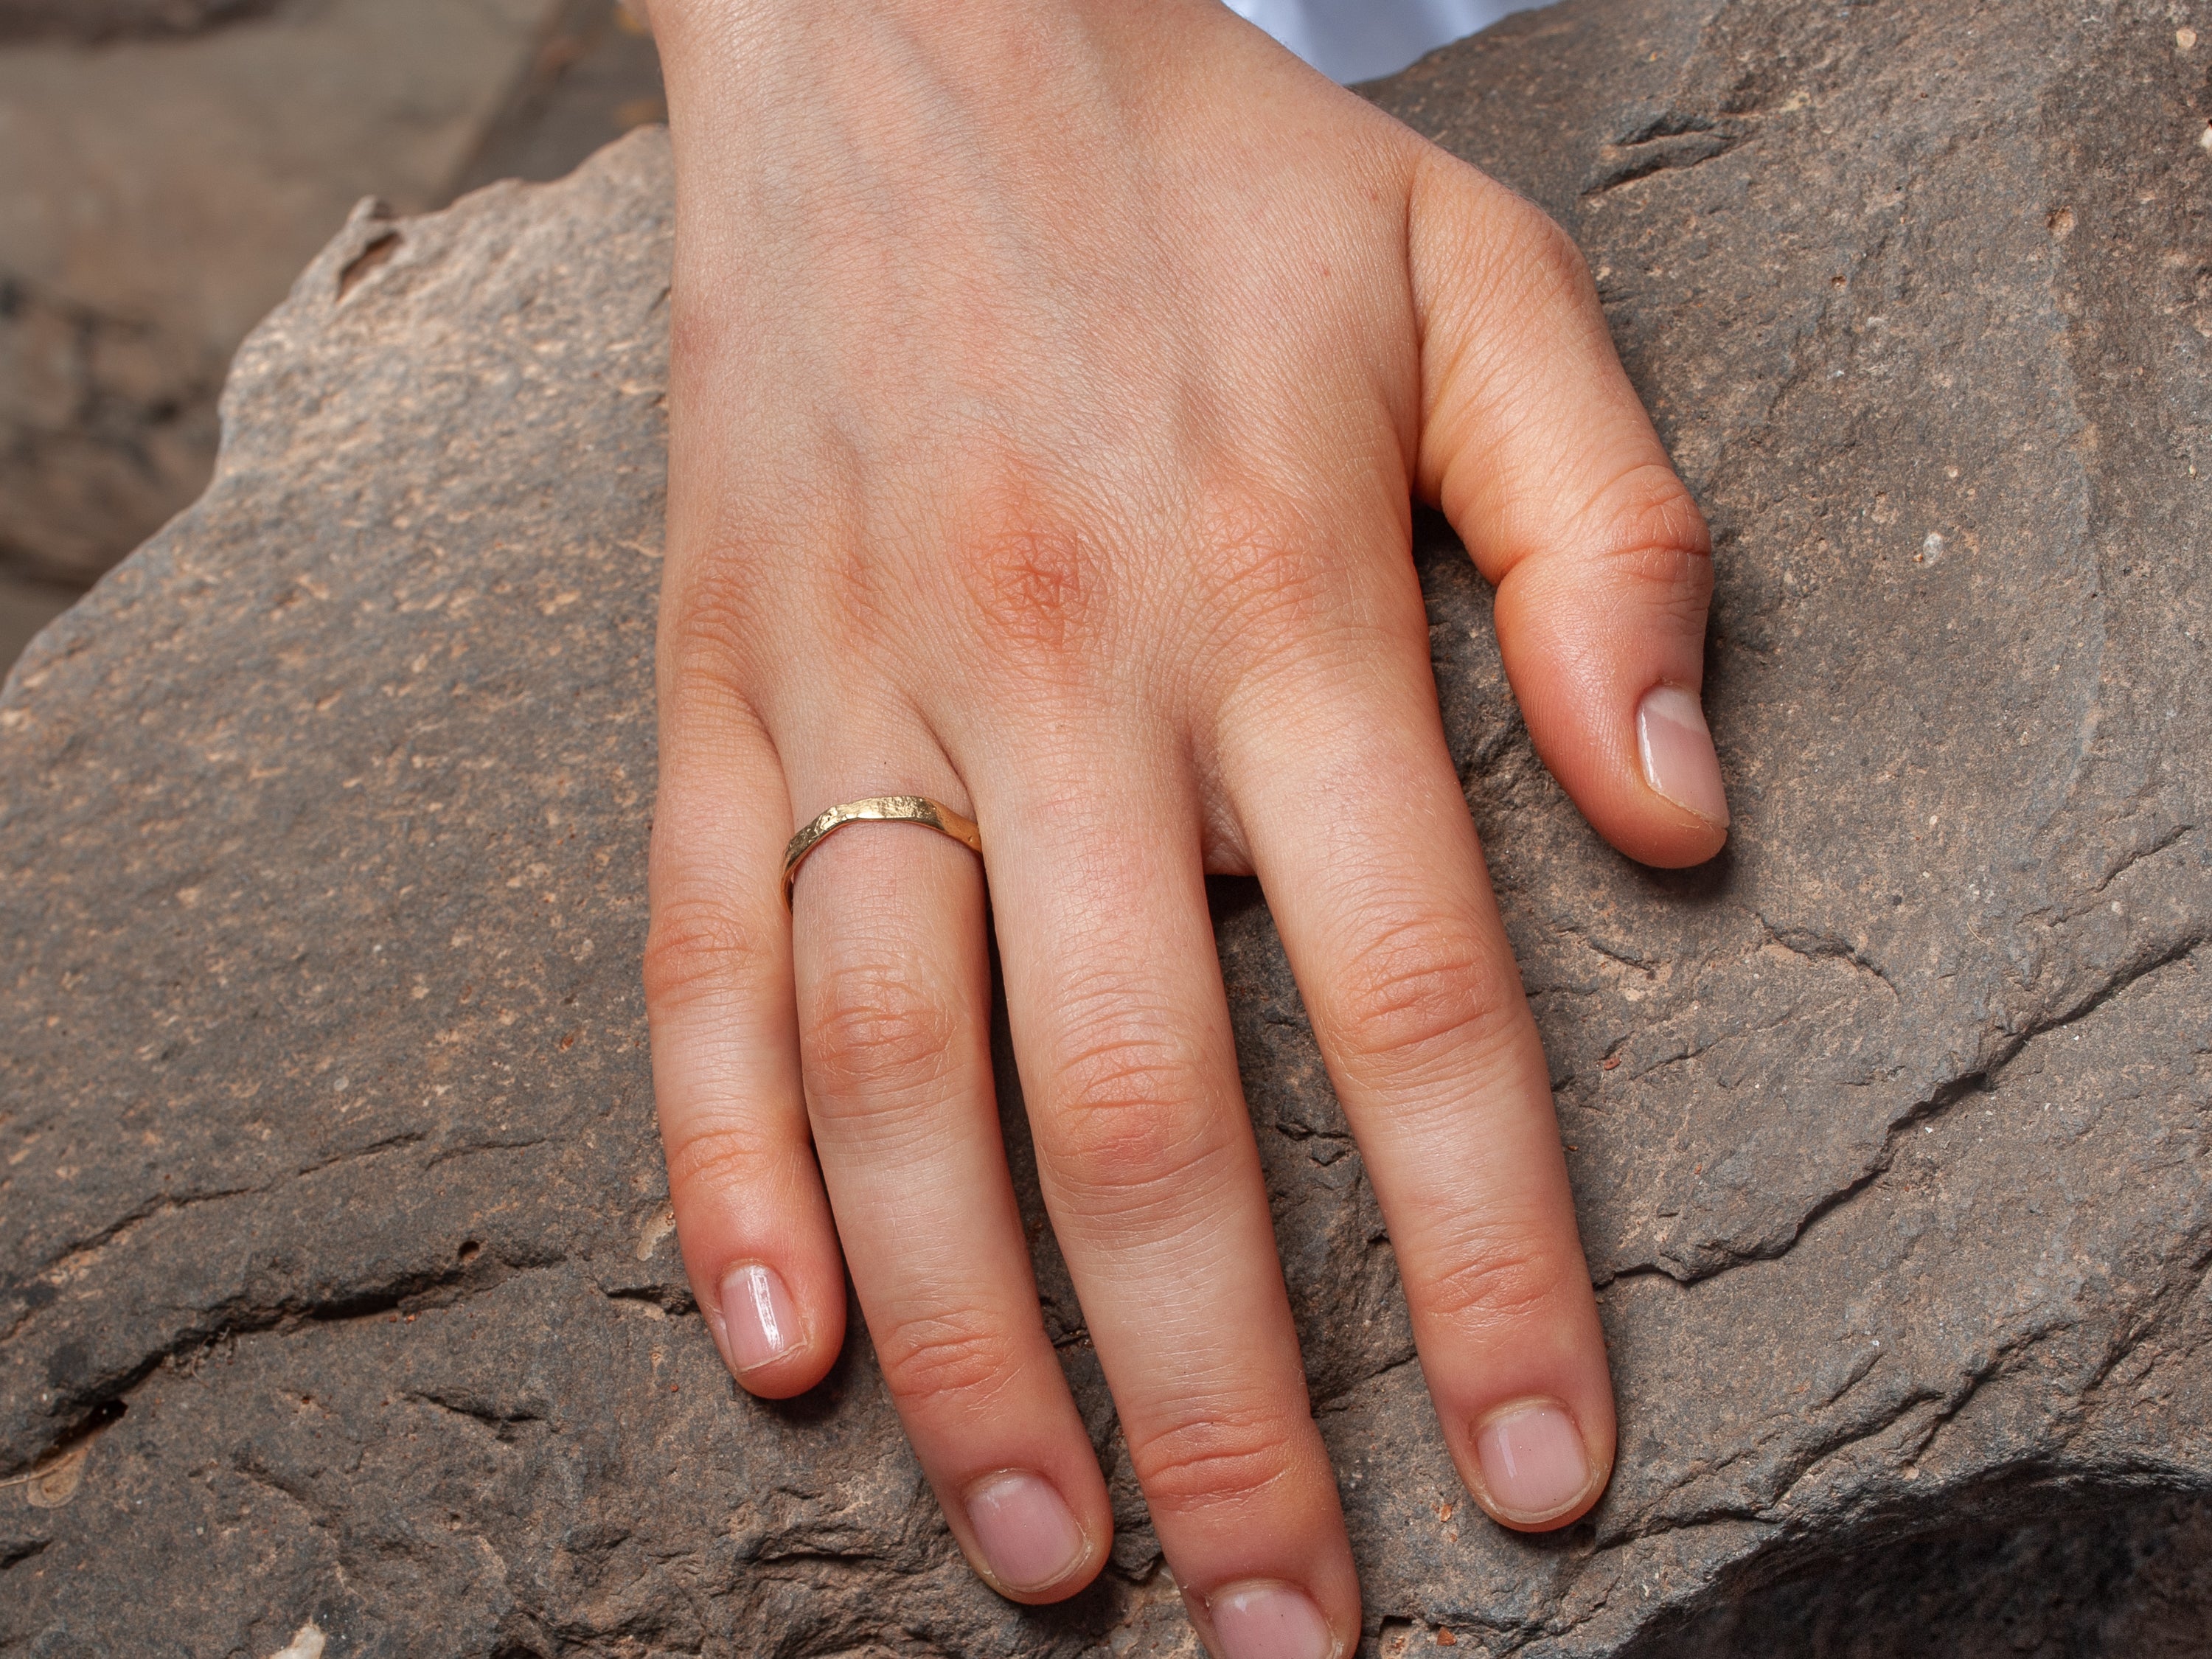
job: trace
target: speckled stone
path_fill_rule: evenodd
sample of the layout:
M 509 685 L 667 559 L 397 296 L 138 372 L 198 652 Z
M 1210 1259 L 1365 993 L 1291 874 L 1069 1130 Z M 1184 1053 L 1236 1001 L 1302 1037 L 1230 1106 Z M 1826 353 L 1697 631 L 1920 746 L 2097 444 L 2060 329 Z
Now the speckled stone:
M 1216 927 L 1318 1413 L 1336 1461 L 1368 1595 L 1367 1650 L 1545 1656 L 2197 1654 L 2212 1645 L 2212 1030 L 2204 974 L 2212 963 L 2212 583 L 2197 472 L 2212 467 L 2204 64 L 2166 4 L 1946 0 L 1814 9 L 1774 0 L 1580 0 L 1512 21 L 1372 90 L 1388 108 L 1541 200 L 1585 246 L 1626 357 L 1718 536 L 1708 700 L 1738 817 L 1729 853 L 1696 872 L 1644 872 L 1598 843 L 1532 755 L 1501 678 L 1484 588 L 1434 519 L 1418 532 L 1444 709 L 1547 1044 L 1622 1401 L 1620 1471 L 1590 1520 L 1546 1540 L 1503 1534 L 1465 1502 L 1426 1404 L 1382 1225 L 1255 889 L 1218 883 Z M 0 1491 L 0 1654 L 272 1654 L 311 1620 L 337 1655 L 1162 1655 L 1191 1651 L 1050 1234 L 1037 1238 L 1048 1319 L 1109 1472 L 1122 1528 L 1109 1571 L 1067 1607 L 1017 1609 L 969 1577 L 907 1452 L 863 1340 L 815 1395 L 779 1407 L 739 1396 L 714 1358 L 668 1234 L 636 971 L 653 767 L 649 654 L 661 511 L 669 164 L 646 134 L 549 188 L 495 187 L 427 219 L 356 218 L 243 351 L 227 394 L 225 457 L 210 492 L 34 645 L 1 696 L 0 1471 L 35 1477 Z M 1006 1113 L 1024 1205 L 1039 1206 L 1012 1093 Z

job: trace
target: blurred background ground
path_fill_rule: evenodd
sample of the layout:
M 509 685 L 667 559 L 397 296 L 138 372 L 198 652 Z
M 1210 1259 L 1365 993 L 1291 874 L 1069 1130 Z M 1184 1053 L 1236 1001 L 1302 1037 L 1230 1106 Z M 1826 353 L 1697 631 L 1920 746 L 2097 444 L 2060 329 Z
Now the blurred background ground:
M 217 435 L 216 403 L 232 351 L 364 195 L 419 212 L 496 178 L 556 179 L 627 129 L 665 117 L 653 45 L 611 0 L 0 0 L 0 668 L 93 581 L 198 494 L 212 467 Z

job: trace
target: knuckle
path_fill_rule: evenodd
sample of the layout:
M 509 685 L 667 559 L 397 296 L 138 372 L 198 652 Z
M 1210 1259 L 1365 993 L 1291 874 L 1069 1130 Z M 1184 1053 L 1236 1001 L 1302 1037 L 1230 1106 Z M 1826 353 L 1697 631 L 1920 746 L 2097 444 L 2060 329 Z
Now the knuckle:
M 1571 1287 L 1571 1277 L 1557 1254 L 1532 1239 L 1488 1237 L 1460 1242 L 1451 1264 L 1425 1276 L 1419 1297 L 1423 1311 L 1431 1317 L 1472 1331 L 1492 1331 L 1544 1317 L 1558 1307 L 1563 1292 Z
M 1055 1169 L 1075 1206 L 1090 1217 L 1134 1224 L 1173 1219 L 1213 1185 L 1212 1170 L 1227 1152 L 1215 1112 L 1208 1111 L 1194 1066 L 1181 1044 L 1154 1031 L 1125 1029 L 1108 1032 L 1061 1056 L 1052 1070 L 1048 1144 Z
M 1007 526 L 967 540 L 961 567 L 986 644 L 1030 659 L 1050 659 L 1066 653 L 1085 619 L 1088 599 L 1082 549 L 1073 533 L 1030 523 Z
M 672 680 L 679 684 L 696 675 L 713 682 L 741 680 L 752 632 L 757 586 L 748 562 L 736 548 L 708 550 L 686 559 L 670 574 L 658 629 L 659 649 Z
M 800 1024 L 809 1092 L 823 1109 L 847 1116 L 892 1109 L 905 1097 L 941 1079 L 950 1067 L 960 1022 L 949 1000 L 900 962 L 862 955 L 836 966 L 816 980 L 807 994 Z
M 767 956 L 766 948 L 731 906 L 708 899 L 663 900 L 654 904 L 641 968 L 648 1009 L 660 1015 L 713 997 L 738 994 L 755 978 Z
M 1589 538 L 1600 550 L 1605 574 L 1623 587 L 1664 604 L 1694 605 L 1701 615 L 1713 588 L 1711 532 L 1703 514 L 1671 467 L 1652 460 L 1635 466 L 1598 493 L 1583 515 Z
M 964 1310 L 914 1316 L 891 1321 L 875 1340 L 881 1370 L 892 1394 L 908 1407 L 976 1410 L 1004 1393 L 1022 1369 L 1017 1342 L 1003 1327 L 981 1310 Z
M 1297 509 L 1279 497 L 1241 492 L 1217 495 L 1208 505 L 1201 527 L 1195 599 L 1201 623 L 1224 639 L 1234 640 L 1246 654 L 1270 657 L 1312 636 L 1327 614 L 1328 562 L 1316 553 L 1316 538 L 1297 522 Z
M 972 491 L 956 507 L 951 531 L 953 562 L 978 641 L 988 660 L 1004 668 L 1064 670 L 1096 632 L 1102 599 L 1096 557 L 1079 531 L 1042 501 L 1040 488 L 1016 466 L 1001 466 L 997 481 Z
M 687 1124 L 663 1120 L 663 1147 L 672 1191 L 715 1194 L 743 1190 L 753 1187 L 769 1176 L 788 1152 L 759 1126 L 724 1121 Z
M 671 552 L 655 631 L 662 696 L 683 701 L 702 696 L 716 702 L 774 695 L 794 636 L 808 638 L 826 652 L 878 652 L 890 631 L 889 593 L 897 586 L 886 575 L 881 550 L 870 537 L 827 535 L 821 527 L 827 508 L 811 523 L 781 523 L 749 499 L 749 517 L 743 524 L 707 526 L 679 554 Z
M 1350 952 L 1323 1004 L 1326 1023 L 1347 1064 L 1403 1066 L 1436 1053 L 1484 1041 L 1511 1005 L 1510 994 L 1468 927 L 1436 915 L 1413 915 L 1375 930 Z
M 1656 459 L 1637 462 L 1599 487 L 1565 520 L 1560 532 L 1547 544 L 1515 547 L 1494 562 L 1500 584 L 1509 580 L 1546 600 L 1631 613 L 1642 621 L 1662 616 L 1701 629 L 1714 587 L 1711 531 L 1693 498 L 1668 465 Z
M 672 362 L 684 366 L 704 365 L 717 361 L 711 354 L 726 349 L 730 341 L 748 332 L 741 313 L 728 306 L 714 302 L 710 285 L 683 283 L 674 285 L 668 307 Z
M 1132 1467 L 1150 1504 L 1178 1515 L 1264 1504 L 1297 1474 L 1302 1460 L 1287 1424 L 1279 1414 L 1263 1407 L 1212 1401 L 1192 1402 L 1128 1437 Z
M 1558 222 L 1534 204 L 1516 200 L 1509 234 L 1504 240 L 1518 264 L 1549 300 L 1580 303 L 1587 294 L 1594 301 L 1594 287 L 1582 249 Z

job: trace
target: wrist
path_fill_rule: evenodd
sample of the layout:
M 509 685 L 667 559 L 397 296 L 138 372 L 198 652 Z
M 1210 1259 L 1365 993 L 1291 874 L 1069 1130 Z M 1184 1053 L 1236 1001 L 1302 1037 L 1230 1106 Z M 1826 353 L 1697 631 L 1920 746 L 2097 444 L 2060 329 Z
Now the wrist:
M 902 109 L 919 119 L 923 106 L 945 100 L 966 110 L 971 137 L 1012 115 L 1034 128 L 1039 109 L 1068 112 L 1095 102 L 1117 81 L 1133 97 L 1160 90 L 1183 68 L 1212 57 L 1210 25 L 1241 26 L 1221 0 L 625 0 L 647 18 L 659 52 L 679 161 L 701 142 L 728 153 L 732 133 L 822 118 L 887 131 Z
M 731 26 L 750 29 L 783 22 L 849 29 L 868 20 L 888 20 L 915 28 L 975 27 L 998 16 L 1079 13 L 1102 9 L 1098 0 L 617 0 L 659 38 L 665 33 L 674 38 L 716 34 Z
M 1006 41 L 1010 30 L 1033 40 L 1039 32 L 1072 27 L 1089 34 L 1109 34 L 1133 27 L 1139 34 L 1158 34 L 1170 16 L 1187 22 L 1194 16 L 1231 15 L 1221 0 L 1156 0 L 1140 6 L 1127 0 L 618 0 L 648 27 L 665 63 L 792 36 L 830 36 L 848 43 L 887 29 L 919 41 Z

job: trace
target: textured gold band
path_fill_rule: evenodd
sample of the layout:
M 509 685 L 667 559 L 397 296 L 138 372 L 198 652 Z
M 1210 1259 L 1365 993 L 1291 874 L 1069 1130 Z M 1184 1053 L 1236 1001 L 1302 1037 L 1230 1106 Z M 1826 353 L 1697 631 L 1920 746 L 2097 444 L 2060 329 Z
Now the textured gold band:
M 934 799 L 914 795 L 894 795 L 861 799 L 834 806 L 821 813 L 797 833 L 787 844 L 783 866 L 783 890 L 788 906 L 796 875 L 804 860 L 831 834 L 848 823 L 864 821 L 907 822 L 923 825 L 959 842 L 980 855 L 983 846 L 977 824 Z

